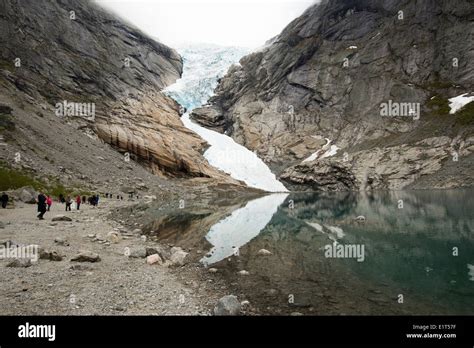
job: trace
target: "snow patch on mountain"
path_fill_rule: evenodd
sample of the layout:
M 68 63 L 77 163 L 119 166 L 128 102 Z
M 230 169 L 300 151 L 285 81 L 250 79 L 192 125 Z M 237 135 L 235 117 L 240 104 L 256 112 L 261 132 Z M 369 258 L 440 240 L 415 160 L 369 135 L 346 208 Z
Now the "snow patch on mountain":
M 450 114 L 454 114 L 461 109 L 466 105 L 473 101 L 474 101 L 474 96 L 466 96 L 470 93 L 466 93 L 449 99 Z

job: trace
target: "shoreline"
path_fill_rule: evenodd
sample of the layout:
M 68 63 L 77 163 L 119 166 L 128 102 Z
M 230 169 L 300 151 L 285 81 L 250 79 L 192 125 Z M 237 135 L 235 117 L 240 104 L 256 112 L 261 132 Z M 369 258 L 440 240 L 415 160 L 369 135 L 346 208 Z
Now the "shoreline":
M 63 205 L 55 202 L 43 221 L 36 220 L 36 204 L 19 204 L 15 209 L 0 209 L 0 216 L 5 225 L 0 231 L 2 243 L 10 240 L 20 244 L 28 245 L 35 244 L 49 252 L 55 252 L 62 257 L 62 261 L 39 260 L 28 267 L 5 267 L 10 260 L 0 259 L 0 265 L 3 269 L 0 276 L 0 315 L 211 315 L 214 307 L 220 297 L 226 295 L 224 282 L 218 279 L 208 279 L 206 269 L 193 263 L 187 263 L 181 267 L 156 265 L 148 265 L 145 258 L 132 258 L 124 254 L 124 248 L 141 249 L 159 247 L 158 243 L 149 240 L 145 241 L 139 236 L 126 230 L 121 224 L 110 217 L 115 210 L 133 206 L 138 202 L 120 201 L 102 198 L 97 209 L 83 204 L 80 211 L 74 210 L 65 214 Z M 101 260 L 93 263 L 69 261 L 81 251 L 96 253 Z M 107 237 L 107 232 L 120 232 L 120 241 L 103 242 Z M 53 222 L 51 217 L 62 214 L 72 218 L 71 222 L 63 221 Z

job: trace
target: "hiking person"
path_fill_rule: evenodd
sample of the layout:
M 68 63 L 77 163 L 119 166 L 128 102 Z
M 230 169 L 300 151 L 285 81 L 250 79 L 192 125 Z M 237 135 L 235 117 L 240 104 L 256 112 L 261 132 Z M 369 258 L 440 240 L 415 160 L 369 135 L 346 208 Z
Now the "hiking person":
M 59 194 L 59 200 L 61 203 L 65 203 L 65 199 L 63 194 Z
M 46 197 L 41 191 L 39 195 L 38 194 L 37 203 L 38 209 L 37 209 L 39 213 L 37 216 L 39 220 L 44 220 L 44 217 L 43 217 L 47 210 L 46 206 L 46 202 L 47 198 Z
M 47 211 L 50 211 L 51 206 L 53 201 L 52 202 L 52 198 L 48 195 L 46 199 L 47 209 Z
M 66 205 L 66 209 L 65 210 L 67 211 L 71 211 L 71 207 L 72 203 L 71 197 L 68 195 L 65 200 Z
M 3 193 L 0 200 L 1 202 L 2 208 L 5 209 L 7 205 L 9 200 L 9 196 L 4 192 Z
M 76 206 L 77 210 L 80 210 L 81 201 L 81 197 L 79 194 L 76 198 Z

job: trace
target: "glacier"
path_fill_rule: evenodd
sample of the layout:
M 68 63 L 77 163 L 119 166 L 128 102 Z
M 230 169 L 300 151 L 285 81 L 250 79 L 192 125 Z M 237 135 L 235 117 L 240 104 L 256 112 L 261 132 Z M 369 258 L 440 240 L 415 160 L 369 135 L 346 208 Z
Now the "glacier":
M 223 76 L 231 65 L 238 64 L 239 59 L 251 51 L 238 47 L 224 47 L 213 45 L 193 45 L 176 48 L 183 58 L 184 64 L 182 77 L 174 84 L 166 88 L 164 92 L 188 110 L 181 118 L 184 125 L 209 143 L 210 147 L 205 151 L 204 156 L 210 165 L 228 174 L 233 178 L 242 181 L 248 186 L 270 192 L 289 192 L 286 188 L 276 177 L 265 163 L 253 152 L 234 141 L 231 137 L 205 128 L 193 122 L 188 115 L 195 108 L 206 104 L 217 85 L 219 78 Z

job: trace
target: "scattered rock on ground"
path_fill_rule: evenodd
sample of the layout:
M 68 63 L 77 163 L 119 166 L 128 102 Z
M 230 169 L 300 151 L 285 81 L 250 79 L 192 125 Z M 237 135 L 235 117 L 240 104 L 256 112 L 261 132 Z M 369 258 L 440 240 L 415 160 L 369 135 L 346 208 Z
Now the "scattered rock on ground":
M 41 250 L 39 254 L 39 258 L 44 260 L 57 261 L 61 261 L 63 260 L 63 256 L 62 256 L 55 251 L 51 251 Z
M 90 271 L 95 269 L 91 266 L 83 264 L 74 264 L 69 267 L 69 269 L 76 271 Z
M 171 255 L 170 260 L 173 265 L 181 266 L 185 264 L 185 260 L 188 253 L 184 252 L 181 248 L 177 247 L 173 247 L 171 250 Z
M 236 315 L 240 314 L 241 309 L 241 305 L 236 296 L 232 295 L 228 295 L 223 297 L 217 302 L 217 304 L 214 309 L 214 315 L 219 316 L 229 316 Z
M 16 259 L 12 259 L 6 266 L 6 267 L 23 268 L 30 267 L 32 264 L 30 259 L 20 258 L 14 258 Z
M 71 259 L 71 261 L 78 262 L 98 262 L 101 260 L 98 254 L 91 252 L 80 252 L 80 253 Z
M 130 249 L 130 251 L 128 257 L 133 258 L 146 258 L 147 256 L 147 252 L 145 248 L 133 248 L 135 249 Z
M 269 251 L 265 249 L 261 249 L 258 251 L 258 255 L 261 256 L 268 256 L 273 254 Z
M 166 248 L 160 245 L 156 245 L 158 246 L 151 247 L 147 247 L 146 250 L 146 256 L 151 256 L 149 255 L 157 254 L 164 260 L 169 260 L 171 257 L 171 252 Z
M 64 215 L 57 215 L 51 219 L 53 220 L 52 221 L 71 221 L 73 220 L 69 217 Z
M 154 255 L 147 256 L 146 260 L 147 264 L 152 265 L 156 263 L 161 264 L 164 262 L 158 254 L 152 254 Z
M 107 240 L 113 243 L 119 243 L 122 239 L 122 238 L 118 232 L 112 231 L 107 234 Z
M 66 239 L 61 237 L 56 237 L 58 238 L 55 238 L 54 242 L 58 245 L 64 246 L 68 246 L 70 245 L 69 243 Z

